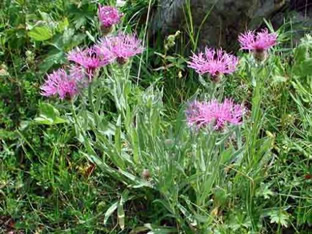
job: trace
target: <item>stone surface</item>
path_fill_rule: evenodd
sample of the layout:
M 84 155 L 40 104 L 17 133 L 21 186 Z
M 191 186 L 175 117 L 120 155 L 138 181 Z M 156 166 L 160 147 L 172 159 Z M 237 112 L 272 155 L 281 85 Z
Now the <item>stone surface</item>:
M 200 27 L 199 40 L 199 46 L 208 45 L 217 47 L 220 46 L 227 48 L 232 48 L 236 43 L 236 39 L 239 33 L 247 29 L 254 29 L 263 23 L 263 18 L 270 19 L 274 17 L 277 14 L 291 8 L 300 8 L 307 9 L 305 2 L 306 0 L 234 0 L 159 0 L 158 8 L 152 22 L 152 35 L 159 33 L 166 35 L 176 32 L 178 30 L 185 31 L 187 26 L 186 19 L 188 3 L 191 10 L 192 18 L 195 31 L 196 33 Z

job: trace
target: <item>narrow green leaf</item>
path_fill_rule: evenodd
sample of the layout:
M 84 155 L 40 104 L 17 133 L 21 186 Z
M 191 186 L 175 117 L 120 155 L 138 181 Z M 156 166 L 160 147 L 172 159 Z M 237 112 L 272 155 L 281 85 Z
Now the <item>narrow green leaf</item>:
M 121 117 L 120 114 L 117 120 L 115 132 L 115 147 L 119 155 L 121 154 L 122 145 L 121 140 L 121 126 L 120 128 L 121 122 Z
M 135 129 L 133 129 L 132 132 L 132 140 L 133 156 L 133 161 L 137 164 L 139 161 L 139 142 L 138 135 Z
M 109 209 L 105 212 L 104 219 L 104 225 L 106 225 L 109 218 L 114 212 L 118 207 L 119 202 L 118 201 L 114 203 L 108 208 Z
M 92 42 L 96 42 L 96 40 L 91 34 L 89 31 L 86 31 L 86 34 Z
M 124 231 L 125 225 L 125 214 L 122 202 L 119 202 L 118 205 L 117 213 L 118 223 L 122 231 L 123 229 Z

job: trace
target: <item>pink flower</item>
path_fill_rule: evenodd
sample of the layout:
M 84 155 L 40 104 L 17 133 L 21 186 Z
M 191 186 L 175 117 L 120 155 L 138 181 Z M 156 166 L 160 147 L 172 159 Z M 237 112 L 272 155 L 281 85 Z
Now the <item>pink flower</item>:
M 113 62 L 115 58 L 115 57 L 114 53 L 109 50 L 108 48 L 101 46 L 97 44 L 93 48 L 94 52 L 99 60 L 101 66 L 105 66 Z
M 110 36 L 102 39 L 99 44 L 98 46 L 98 50 L 109 50 L 114 56 L 119 63 L 122 64 L 126 62 L 128 58 L 129 58 L 143 52 L 144 49 L 141 44 L 142 43 L 140 39 L 139 39 L 135 36 L 131 34 L 129 34 L 119 33 L 118 35 L 114 36 Z
M 216 100 L 212 100 L 208 102 L 200 102 L 196 101 L 190 104 L 186 111 L 186 115 L 187 121 L 189 126 L 194 127 L 198 129 L 202 127 L 206 127 L 207 125 L 212 124 L 215 130 L 219 130 L 223 128 L 226 124 L 239 125 L 241 122 L 242 117 L 244 113 L 244 108 L 240 105 L 236 104 L 230 99 L 225 99 L 224 103 L 220 103 Z
M 70 80 L 75 80 L 79 86 L 83 86 L 83 87 L 87 85 L 88 83 L 88 79 L 86 79 L 86 77 L 88 74 L 86 71 L 82 66 L 72 65 L 69 70 L 69 74 L 68 75 Z
M 69 61 L 72 61 L 84 67 L 84 68 L 93 70 L 101 66 L 100 60 L 97 55 L 95 50 L 93 48 L 89 48 L 82 50 L 79 48 L 77 48 L 69 52 L 67 57 Z
M 119 13 L 119 12 L 117 9 L 117 8 L 110 6 L 103 6 L 99 5 L 98 12 L 98 16 L 102 26 L 108 28 L 114 25 L 119 23 L 123 14 Z
M 106 53 L 100 51 L 95 48 L 97 47 L 92 47 L 82 50 L 78 48 L 77 48 L 69 52 L 68 56 L 67 57 L 69 61 L 72 61 L 81 66 L 85 68 L 88 75 L 90 79 L 91 79 L 95 69 L 105 66 L 112 62 L 114 57 L 112 53 L 110 53 L 107 49 Z
M 196 72 L 202 75 L 208 73 L 213 77 L 215 77 L 224 74 L 229 74 L 234 72 L 238 63 L 238 59 L 235 55 L 228 54 L 224 51 L 222 49 L 218 50 L 211 49 L 206 47 L 205 52 L 201 52 L 197 55 L 193 53 L 193 55 L 190 62 L 188 62 L 189 67 L 195 69 Z
M 276 45 L 277 41 L 277 34 L 275 33 L 269 33 L 267 29 L 263 29 L 263 30 L 257 33 L 257 34 L 253 31 L 248 31 L 245 33 L 240 35 L 238 40 L 239 40 L 242 49 L 250 50 L 260 52 L 266 50 L 275 45 Z
M 44 96 L 52 96 L 57 95 L 62 99 L 67 98 L 71 98 L 77 94 L 79 90 L 78 86 L 79 82 L 82 78 L 83 77 L 79 75 L 79 77 L 74 74 L 72 74 L 68 75 L 66 71 L 63 69 L 57 69 L 59 70 L 55 71 L 47 76 L 47 78 L 44 83 L 40 88 L 42 92 L 40 93 Z

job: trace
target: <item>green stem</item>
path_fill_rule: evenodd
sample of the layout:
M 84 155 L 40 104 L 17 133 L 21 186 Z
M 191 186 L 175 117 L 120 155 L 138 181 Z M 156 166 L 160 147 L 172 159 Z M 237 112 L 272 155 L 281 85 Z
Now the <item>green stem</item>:
M 93 87 L 93 82 L 91 82 L 88 87 L 88 96 L 89 102 L 91 106 L 91 109 L 95 119 L 96 126 L 99 127 L 99 118 L 98 113 L 94 105 L 93 100 L 93 90 L 92 85 Z
M 115 88 L 114 86 L 115 98 L 115 103 L 119 103 L 119 111 L 124 119 L 126 119 L 126 115 L 125 111 L 127 110 L 128 102 L 128 98 L 126 92 L 125 94 L 129 75 L 127 71 L 127 67 L 123 66 L 118 68 L 118 71 L 114 77 L 114 82 Z
M 74 120 L 74 124 L 78 127 L 77 132 L 78 137 L 81 134 L 82 137 L 84 142 L 84 146 L 85 146 L 87 150 L 90 155 L 96 155 L 96 154 L 91 145 L 88 138 L 85 134 L 85 132 L 81 126 L 78 119 L 78 116 L 77 116 L 73 100 L 71 100 L 71 106 Z
M 78 127 L 81 131 L 82 130 L 80 125 L 78 119 L 75 108 L 74 103 L 73 99 L 72 101 L 71 99 L 71 107 L 73 115 L 74 121 L 74 122 Z

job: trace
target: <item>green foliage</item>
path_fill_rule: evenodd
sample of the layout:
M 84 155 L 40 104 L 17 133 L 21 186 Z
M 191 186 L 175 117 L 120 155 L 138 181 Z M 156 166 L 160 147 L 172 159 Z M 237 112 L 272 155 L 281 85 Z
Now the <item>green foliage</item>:
M 28 36 L 32 38 L 33 40 L 38 41 L 44 41 L 49 39 L 52 38 L 53 35 L 51 30 L 47 27 L 43 27 L 37 26 L 39 27 L 34 27 L 33 29 L 28 32 Z
M 60 113 L 59 112 L 56 108 L 49 104 L 45 103 L 40 103 L 39 106 L 40 116 L 36 118 L 35 119 L 36 122 L 40 124 L 51 125 L 66 123 L 66 120 L 60 117 Z
M 312 224 L 311 170 L 312 140 L 312 62 L 312 37 L 307 34 L 295 48 L 283 48 L 288 44 L 291 32 L 286 30 L 286 24 L 278 31 L 281 44 L 271 51 L 268 60 L 261 64 L 256 64 L 251 55 L 241 54 L 238 72 L 225 78 L 218 86 L 187 69 L 187 44 L 196 50 L 200 29 L 194 32 L 189 5 L 185 9 L 189 41 L 184 41 L 186 37 L 179 32 L 169 36 L 153 49 L 147 48 L 140 60 L 135 58 L 125 66 L 113 65 L 101 70 L 90 86 L 75 99 L 59 101 L 53 99 L 48 102 L 41 97 L 39 88 L 45 74 L 66 63 L 66 53 L 77 46 L 86 46 L 95 42 L 100 35 L 96 16 L 97 2 L 114 5 L 115 1 L 90 1 L 86 0 L 68 1 L 11 1 L 0 1 L 0 225 L 1 232 L 112 233 L 256 233 L 260 232 L 281 233 L 288 231 L 295 233 L 309 232 Z M 185 122 L 185 104 L 192 99 L 208 100 L 213 97 L 222 98 L 229 97 L 245 104 L 247 111 L 242 126 L 229 127 L 221 131 L 192 131 Z M 136 27 L 139 35 L 146 35 L 150 11 L 157 1 L 126 1 L 122 26 L 126 31 Z

